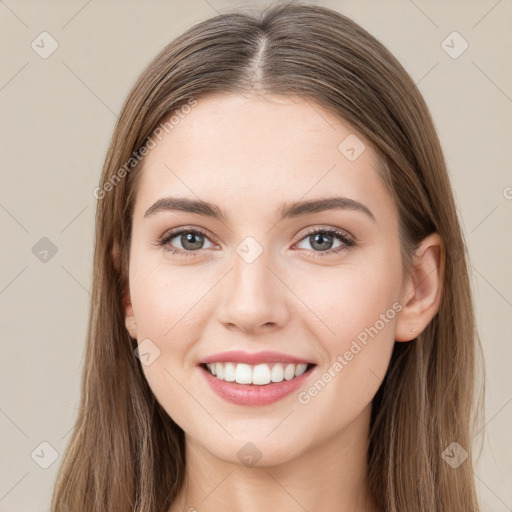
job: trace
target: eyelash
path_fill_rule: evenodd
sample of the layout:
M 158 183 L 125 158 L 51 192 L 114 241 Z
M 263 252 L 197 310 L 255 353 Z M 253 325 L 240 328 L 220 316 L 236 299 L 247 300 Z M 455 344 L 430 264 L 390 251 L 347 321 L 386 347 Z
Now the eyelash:
M 335 228 L 322 229 L 316 228 L 304 234 L 297 242 L 297 243 L 314 234 L 321 233 L 331 235 L 333 235 L 339 239 L 343 244 L 335 249 L 331 249 L 327 251 L 313 251 L 312 258 L 326 257 L 345 251 L 349 250 L 356 245 L 355 241 L 344 232 Z M 190 251 L 184 251 L 180 249 L 165 247 L 170 241 L 172 239 L 185 232 L 188 233 L 200 234 L 209 239 L 211 239 L 206 232 L 198 228 L 191 229 L 185 228 L 178 228 L 178 229 L 167 232 L 158 240 L 157 245 L 163 247 L 172 254 L 178 254 L 185 257 L 196 256 L 196 253 L 200 250 Z

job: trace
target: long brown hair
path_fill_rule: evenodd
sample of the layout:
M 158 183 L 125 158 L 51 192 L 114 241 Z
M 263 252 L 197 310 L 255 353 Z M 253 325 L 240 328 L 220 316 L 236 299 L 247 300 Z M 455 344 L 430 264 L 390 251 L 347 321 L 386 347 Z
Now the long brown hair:
M 445 279 L 440 310 L 418 338 L 408 343 L 396 343 L 388 371 L 373 401 L 368 455 L 370 487 L 381 509 L 391 512 L 475 512 L 479 510 L 473 478 L 472 435 L 473 420 L 481 418 L 483 386 L 477 398 L 479 340 L 476 332 L 467 257 L 442 150 L 426 104 L 410 76 L 386 48 L 352 20 L 328 8 L 292 2 L 280 3 L 253 15 L 239 11 L 224 13 L 195 25 L 162 50 L 139 77 L 128 96 L 116 124 L 97 191 L 96 232 L 91 305 L 80 405 L 74 429 L 58 473 L 52 500 L 52 512 L 166 512 L 184 483 L 185 463 L 184 434 L 156 400 L 144 376 L 139 359 L 133 355 L 138 344 L 125 329 L 122 299 L 128 288 L 128 268 L 132 213 L 143 146 L 147 146 L 157 128 L 173 113 L 212 92 L 295 95 L 324 106 L 350 124 L 371 144 L 381 163 L 380 170 L 398 209 L 404 269 L 408 269 L 415 246 L 430 233 L 438 232 L 445 244 Z M 453 443 L 451 450 L 467 450 L 468 458 L 456 468 L 445 462 L 444 452 Z M 113 253 L 121 257 L 117 265 Z

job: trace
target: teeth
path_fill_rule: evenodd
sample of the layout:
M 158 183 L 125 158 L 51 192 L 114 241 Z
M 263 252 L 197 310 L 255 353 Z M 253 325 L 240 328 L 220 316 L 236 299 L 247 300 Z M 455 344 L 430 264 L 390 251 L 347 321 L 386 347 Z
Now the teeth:
M 252 370 L 252 382 L 261 385 L 267 384 L 271 382 L 271 370 L 267 364 L 257 364 Z M 249 369 L 250 372 L 250 366 Z
M 274 365 L 271 371 L 271 378 L 272 382 L 280 382 L 283 380 L 284 376 L 283 366 L 281 364 L 278 364 Z
M 252 371 L 250 366 L 246 364 L 237 364 L 236 368 L 235 377 L 235 382 L 242 384 L 252 384 Z M 221 367 L 224 365 L 218 365 L 217 368 Z
M 250 365 L 242 363 L 224 362 L 210 363 L 206 365 L 211 374 L 222 380 L 244 384 L 264 385 L 273 382 L 280 382 L 284 380 L 290 380 L 303 374 L 306 370 L 308 365 L 304 364 L 280 363 Z
M 226 363 L 224 366 L 224 380 L 227 381 L 231 382 L 235 381 L 236 377 L 236 366 L 232 363 Z
M 295 373 L 295 365 L 291 364 L 288 364 L 284 370 L 284 377 L 286 380 L 290 380 L 294 377 Z

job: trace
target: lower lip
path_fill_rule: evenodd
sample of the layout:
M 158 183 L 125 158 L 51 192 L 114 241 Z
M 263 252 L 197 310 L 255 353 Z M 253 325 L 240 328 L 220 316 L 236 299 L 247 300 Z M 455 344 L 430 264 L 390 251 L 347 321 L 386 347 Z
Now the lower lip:
M 264 385 L 246 385 L 233 382 L 229 382 L 219 379 L 214 376 L 207 370 L 200 366 L 199 369 L 210 386 L 219 396 L 232 403 L 239 405 L 253 406 L 266 405 L 275 402 L 296 391 L 309 377 L 316 367 L 313 367 L 298 377 L 295 377 L 289 381 L 285 380 L 277 383 L 271 383 Z

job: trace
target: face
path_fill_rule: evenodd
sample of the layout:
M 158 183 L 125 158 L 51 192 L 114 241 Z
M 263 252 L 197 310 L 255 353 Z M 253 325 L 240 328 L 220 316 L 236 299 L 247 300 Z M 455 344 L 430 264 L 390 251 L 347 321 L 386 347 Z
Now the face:
M 332 113 L 304 99 L 277 97 L 259 98 L 217 94 L 202 98 L 146 156 L 135 200 L 129 267 L 129 303 L 126 310 L 127 325 L 146 355 L 143 371 L 159 403 L 180 427 L 206 451 L 220 459 L 240 464 L 240 450 L 248 441 L 258 448 L 263 463 L 274 464 L 286 461 L 349 429 L 369 408 L 389 364 L 404 291 L 396 208 L 378 172 L 375 154 L 359 134 Z M 225 351 L 242 351 L 241 360 L 232 355 L 216 358 L 222 361 L 253 363 L 248 366 L 215 365 L 213 369 L 242 381 L 248 369 L 259 384 L 222 382 L 200 364 Z M 166 198 L 208 202 L 226 218 L 206 215 L 210 210 L 174 209 Z M 303 203 L 335 198 L 328 209 L 299 207 Z M 297 366 L 288 366 L 295 357 L 309 364 L 301 376 L 290 378 Z M 246 357 L 262 353 L 267 364 Z M 262 384 L 269 376 L 282 383 Z M 281 360 L 284 375 L 273 367 Z M 268 351 L 282 354 L 269 359 Z

